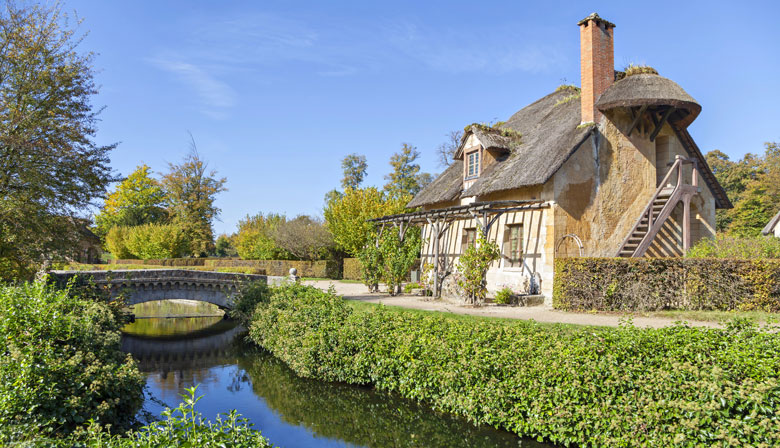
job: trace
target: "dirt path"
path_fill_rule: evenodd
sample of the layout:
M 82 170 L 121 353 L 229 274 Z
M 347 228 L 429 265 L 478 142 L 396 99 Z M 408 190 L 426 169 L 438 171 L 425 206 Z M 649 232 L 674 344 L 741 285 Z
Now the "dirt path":
M 379 293 L 369 294 L 366 287 L 361 284 L 327 280 L 305 281 L 303 283 L 325 290 L 332 285 L 338 294 L 349 300 L 358 300 L 373 303 L 380 303 L 385 305 L 431 311 L 438 311 L 479 316 L 531 320 L 539 322 L 605 326 L 618 326 L 624 317 L 616 315 L 565 312 L 542 306 L 517 307 L 499 306 L 490 304 L 480 307 L 471 307 L 440 300 L 428 300 L 419 296 L 404 295 L 392 297 L 385 293 Z M 655 317 L 633 317 L 633 324 L 638 327 L 660 328 L 674 324 L 675 320 L 671 319 Z M 691 326 L 714 327 L 722 327 L 717 322 L 688 321 Z

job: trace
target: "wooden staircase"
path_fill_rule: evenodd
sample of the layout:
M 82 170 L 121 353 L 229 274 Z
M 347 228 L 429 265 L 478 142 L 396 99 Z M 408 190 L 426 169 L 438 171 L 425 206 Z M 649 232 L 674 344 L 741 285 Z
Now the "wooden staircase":
M 690 247 L 690 200 L 694 194 L 698 194 L 698 180 L 696 160 L 677 156 L 655 193 L 618 250 L 616 257 L 643 257 L 656 236 L 680 201 L 684 203 L 683 218 L 683 251 L 687 252 Z M 685 183 L 683 177 L 683 165 L 693 164 L 691 184 Z M 670 183 L 676 178 L 676 186 Z

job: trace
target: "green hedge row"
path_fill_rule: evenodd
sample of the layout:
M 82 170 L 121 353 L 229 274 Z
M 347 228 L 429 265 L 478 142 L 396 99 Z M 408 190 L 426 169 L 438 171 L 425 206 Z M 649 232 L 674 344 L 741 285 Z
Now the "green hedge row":
M 570 327 L 523 322 L 512 323 L 469 321 L 392 311 L 379 306 L 371 311 L 356 311 L 337 296 L 298 284 L 272 289 L 256 306 L 249 332 L 253 340 L 289 365 L 299 375 L 323 380 L 375 385 L 379 389 L 394 391 L 408 398 L 425 401 L 442 411 L 463 415 L 475 422 L 489 424 L 525 436 L 535 437 L 567 446 L 775 446 L 780 437 L 780 335 L 737 322 L 725 329 L 703 329 L 678 326 L 660 329 Z
M 290 268 L 297 268 L 299 277 L 340 278 L 340 270 L 338 261 L 334 260 L 303 261 L 293 260 L 248 260 L 217 258 L 172 258 L 170 259 L 155 259 L 141 260 L 123 259 L 113 260 L 111 264 L 130 264 L 154 266 L 179 267 L 202 267 L 218 269 L 223 268 L 243 268 L 252 269 L 252 273 L 274 276 L 288 276 Z
M 725 259 L 649 258 L 567 258 L 555 260 L 553 306 L 558 309 L 583 311 L 588 310 L 637 311 L 672 309 L 689 310 L 761 310 L 771 312 L 780 312 L 780 259 L 753 259 L 747 260 Z
M 362 265 L 358 258 L 345 258 L 343 261 L 343 274 L 342 278 L 349 280 L 363 280 Z

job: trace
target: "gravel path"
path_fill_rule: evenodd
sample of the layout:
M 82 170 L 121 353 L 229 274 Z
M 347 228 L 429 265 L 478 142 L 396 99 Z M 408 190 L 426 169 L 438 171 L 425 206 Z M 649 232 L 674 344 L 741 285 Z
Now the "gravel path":
M 624 317 L 618 315 L 564 312 L 543 306 L 513 307 L 490 304 L 480 307 L 464 306 L 441 300 L 430 300 L 419 296 L 403 295 L 392 297 L 385 293 L 378 293 L 370 294 L 364 285 L 356 283 L 348 283 L 330 280 L 303 281 L 302 283 L 326 290 L 332 285 L 338 294 L 349 300 L 355 300 L 414 309 L 455 313 L 489 317 L 494 317 L 529 320 L 534 320 L 538 322 L 606 326 L 618 326 Z M 633 317 L 633 324 L 638 327 L 660 328 L 674 324 L 675 320 L 656 317 Z M 691 326 L 712 327 L 722 327 L 717 322 L 689 321 Z

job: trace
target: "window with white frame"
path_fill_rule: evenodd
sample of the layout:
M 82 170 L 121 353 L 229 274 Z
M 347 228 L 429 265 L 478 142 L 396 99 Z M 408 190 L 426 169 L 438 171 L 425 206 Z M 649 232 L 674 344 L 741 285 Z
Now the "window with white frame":
M 480 162 L 480 155 L 479 150 L 477 150 L 466 154 L 467 160 L 467 165 L 466 178 L 473 178 L 479 176 Z

